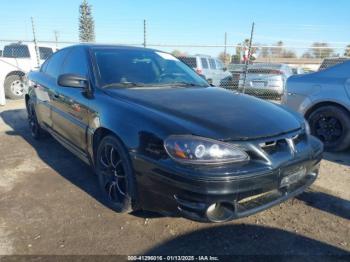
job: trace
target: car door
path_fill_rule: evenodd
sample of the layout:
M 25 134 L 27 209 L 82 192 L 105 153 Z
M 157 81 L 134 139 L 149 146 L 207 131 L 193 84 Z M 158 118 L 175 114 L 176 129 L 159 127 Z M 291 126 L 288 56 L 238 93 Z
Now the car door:
M 54 98 L 52 104 L 52 121 L 53 129 L 63 140 L 75 149 L 77 149 L 86 152 L 86 134 L 88 126 L 89 110 L 89 98 L 86 96 L 81 88 L 77 88 L 57 86 L 55 90 Z M 60 74 L 76 74 L 88 78 L 89 74 L 89 67 L 87 55 L 87 51 L 82 47 L 73 47 L 69 52 L 62 66 Z
M 202 75 L 204 75 L 206 79 L 211 79 L 212 77 L 209 67 L 209 63 L 207 58 L 205 57 L 199 57 L 200 63 L 201 63 Z
M 60 68 L 67 54 L 67 49 L 63 49 L 51 56 L 42 66 L 40 70 L 40 77 L 34 81 L 34 91 L 36 98 L 36 111 L 37 117 L 40 123 L 44 124 L 47 128 L 52 128 L 52 117 L 51 112 L 52 104 L 54 97 L 54 93 L 57 86 L 57 78 L 60 71 Z
M 215 59 L 211 58 L 208 58 L 210 69 L 210 73 L 212 81 L 213 84 L 215 85 L 219 85 L 217 77 L 217 70 L 216 66 Z

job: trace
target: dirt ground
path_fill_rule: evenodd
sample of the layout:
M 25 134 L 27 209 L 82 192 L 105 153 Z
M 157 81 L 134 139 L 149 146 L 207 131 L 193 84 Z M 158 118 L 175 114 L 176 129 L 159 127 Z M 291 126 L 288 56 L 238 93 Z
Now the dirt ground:
M 22 254 L 48 255 L 75 254 L 125 254 L 129 255 L 144 254 L 193 254 L 244 254 L 301 255 L 350 254 L 350 151 L 340 154 L 325 154 L 325 158 L 322 162 L 320 177 L 310 190 L 294 199 L 259 214 L 246 218 L 221 224 L 206 224 L 194 222 L 181 218 L 163 217 L 153 213 L 141 212 L 133 214 L 118 214 L 109 209 L 101 203 L 96 179 L 89 168 L 51 138 L 40 141 L 33 140 L 29 133 L 23 101 L 12 101 L 0 109 L 0 255 Z

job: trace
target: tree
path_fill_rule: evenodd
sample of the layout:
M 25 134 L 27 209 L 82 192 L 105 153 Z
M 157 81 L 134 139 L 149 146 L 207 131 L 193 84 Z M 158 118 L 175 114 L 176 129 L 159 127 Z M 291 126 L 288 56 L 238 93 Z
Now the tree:
M 174 50 L 170 53 L 174 56 L 177 57 L 187 56 L 188 54 L 185 52 L 183 52 L 179 50 Z
M 350 43 L 348 46 L 347 44 L 345 51 L 344 56 L 346 56 L 350 57 Z
M 79 11 L 80 15 L 79 22 L 79 38 L 81 42 L 94 42 L 95 40 L 94 20 L 93 18 L 91 9 L 91 5 L 88 4 L 87 0 L 82 0 L 84 1 L 80 4 Z
M 328 44 L 323 42 L 315 42 L 314 44 L 313 42 L 311 49 L 311 53 L 312 53 L 314 58 L 319 58 L 321 59 L 329 57 L 334 56 L 334 50 L 331 48 L 330 48 Z
M 224 52 L 221 52 L 218 56 L 219 59 L 225 64 L 230 63 L 231 61 L 231 55 L 227 53 L 226 53 L 226 57 Z

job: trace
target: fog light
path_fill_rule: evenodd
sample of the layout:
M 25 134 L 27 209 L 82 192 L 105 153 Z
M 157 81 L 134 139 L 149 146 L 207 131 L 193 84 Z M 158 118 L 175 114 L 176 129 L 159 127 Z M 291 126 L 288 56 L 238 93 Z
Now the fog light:
M 206 213 L 208 219 L 213 222 L 224 222 L 229 220 L 233 218 L 234 216 L 234 208 L 233 204 L 225 202 L 218 202 L 211 205 L 207 208 Z

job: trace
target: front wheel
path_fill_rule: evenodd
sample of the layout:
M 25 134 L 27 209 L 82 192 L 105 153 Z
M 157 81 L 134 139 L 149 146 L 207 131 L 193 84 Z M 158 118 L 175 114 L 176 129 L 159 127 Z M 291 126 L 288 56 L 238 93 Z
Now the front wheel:
M 308 118 L 312 134 L 318 138 L 323 142 L 326 151 L 334 151 L 334 152 L 346 150 L 350 145 L 350 115 L 347 111 L 342 108 L 335 106 L 324 106 L 317 109 L 310 114 Z
M 127 151 L 119 140 L 113 136 L 109 135 L 102 139 L 98 147 L 95 162 L 95 169 L 102 192 L 107 205 L 112 209 L 119 213 L 129 212 L 133 211 L 132 200 L 135 190 L 135 182 L 131 162 Z

